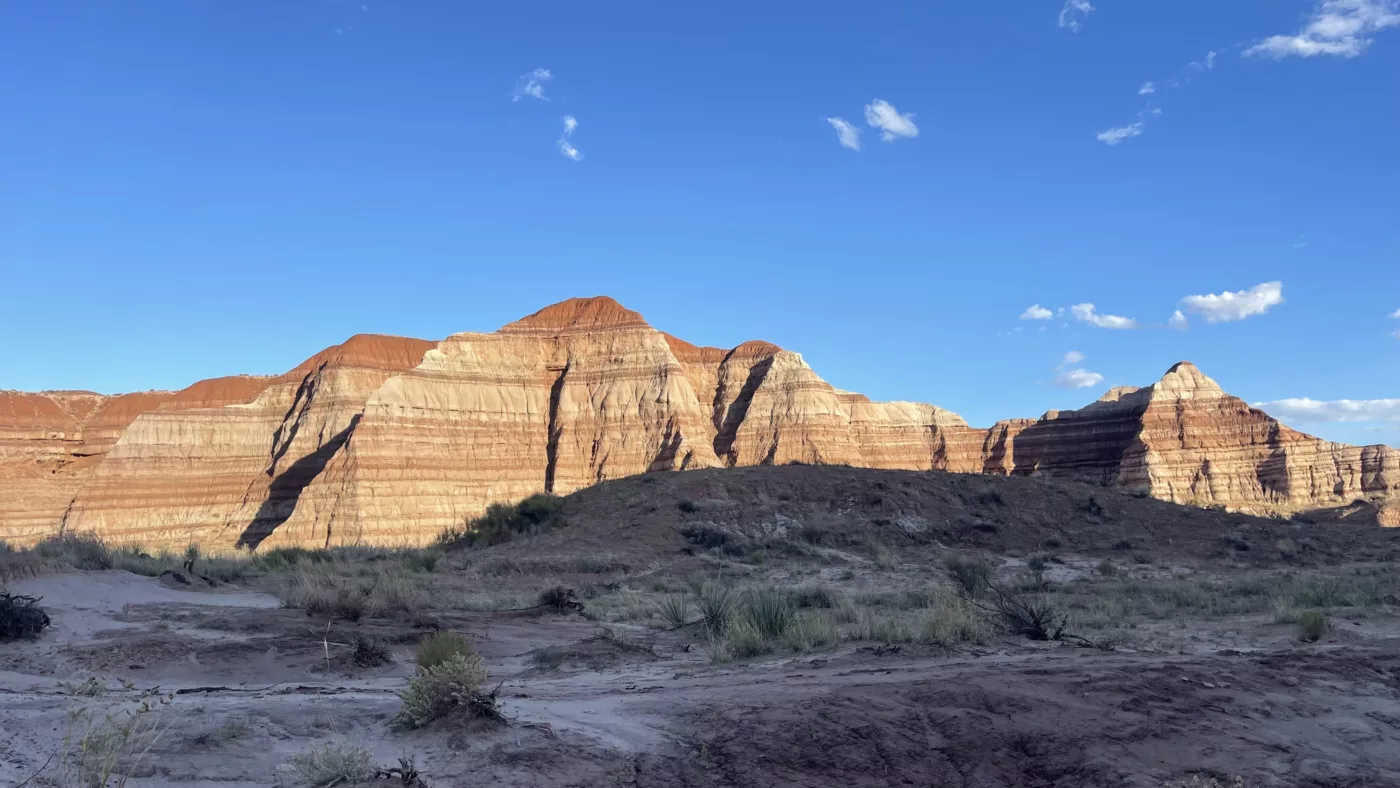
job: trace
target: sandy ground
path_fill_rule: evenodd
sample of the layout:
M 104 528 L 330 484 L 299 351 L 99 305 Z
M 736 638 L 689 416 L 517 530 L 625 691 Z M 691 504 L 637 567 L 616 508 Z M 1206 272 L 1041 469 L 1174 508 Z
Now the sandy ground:
M 1372 625 L 1313 647 L 1282 643 L 1255 649 L 1216 648 L 1207 635 L 1185 652 L 1108 653 L 1059 645 L 1010 644 L 954 654 L 856 644 L 826 653 L 719 667 L 683 635 L 610 624 L 625 648 L 582 617 L 509 613 L 449 615 L 438 623 L 473 636 L 500 691 L 511 727 L 393 732 L 387 727 L 412 668 L 412 649 L 423 630 L 387 619 L 327 625 L 256 593 L 178 590 L 122 571 L 55 575 L 16 582 L 13 591 L 42 596 L 56 626 L 38 640 L 0 645 L 0 784 L 14 785 L 33 775 L 73 732 L 70 716 L 78 707 L 117 713 L 159 693 L 174 700 L 154 714 L 163 735 L 135 767 L 130 786 L 278 786 L 286 759 L 332 737 L 361 743 L 384 765 L 409 752 L 432 786 L 951 786 L 962 788 L 1017 786 L 1156 786 L 1192 773 L 1247 776 L 1255 786 L 1400 786 L 1400 640 Z M 395 664 L 368 670 L 352 668 L 343 656 L 356 631 L 394 643 Z M 570 643 L 585 657 L 550 671 L 533 667 L 527 657 L 537 648 Z M 91 675 L 103 678 L 105 694 L 82 698 L 72 690 Z M 30 785 L 55 785 L 52 768 Z

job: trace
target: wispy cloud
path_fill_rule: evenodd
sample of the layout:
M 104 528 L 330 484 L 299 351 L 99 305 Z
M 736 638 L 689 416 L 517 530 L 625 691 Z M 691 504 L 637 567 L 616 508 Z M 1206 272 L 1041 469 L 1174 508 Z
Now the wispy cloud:
M 1183 298 L 1180 303 L 1187 311 L 1202 317 L 1207 323 L 1229 322 L 1267 313 L 1269 309 L 1284 302 L 1281 282 L 1275 281 L 1260 284 L 1246 290 L 1203 295 L 1193 295 Z
M 525 97 L 529 97 L 545 101 L 550 101 L 544 94 L 544 83 L 554 78 L 549 69 L 538 68 L 519 77 L 512 95 L 512 101 L 518 101 Z
M 1081 20 L 1096 9 L 1088 0 L 1066 0 L 1058 16 L 1058 24 L 1060 28 L 1068 29 L 1077 33 L 1081 27 Z
M 1020 315 L 1020 320 L 1048 320 L 1052 318 L 1054 313 L 1050 310 L 1042 307 L 1038 304 L 1033 304 Z
M 837 132 L 839 143 L 843 147 L 856 151 L 861 150 L 860 137 L 861 129 L 839 117 L 831 117 L 826 120 Z
M 1139 95 L 1149 95 L 1156 92 L 1156 82 L 1148 81 L 1141 86 L 1138 92 Z
M 1127 139 L 1139 136 L 1143 133 L 1148 119 L 1160 115 L 1162 111 L 1159 107 L 1138 112 L 1138 120 L 1126 126 L 1111 128 L 1098 133 L 1095 138 L 1111 146 L 1116 145 Z
M 1171 316 L 1168 321 L 1168 325 L 1174 329 L 1183 330 L 1189 328 L 1189 320 L 1182 311 L 1178 309 Z
M 1400 309 L 1398 309 L 1389 316 L 1393 319 L 1400 319 Z
M 1055 367 L 1056 375 L 1053 381 L 1055 385 L 1065 388 L 1074 389 L 1088 388 L 1099 385 L 1104 379 L 1104 375 L 1074 366 L 1084 361 L 1086 357 L 1081 351 L 1071 351 L 1065 354 L 1060 364 Z
M 578 122 L 574 116 L 568 115 L 563 118 L 564 130 L 562 135 L 557 142 L 557 146 L 561 153 L 568 158 L 574 161 L 580 161 L 582 158 L 582 154 L 569 140 L 569 139 L 578 126 Z
M 1370 46 L 1376 33 L 1389 27 L 1400 26 L 1400 4 L 1393 0 L 1321 0 L 1300 31 L 1292 34 L 1270 36 L 1244 51 L 1246 56 L 1260 56 L 1281 59 L 1292 56 L 1309 57 L 1328 55 L 1350 58 L 1360 55 Z
M 1348 400 L 1319 401 L 1304 397 L 1284 399 L 1268 402 L 1253 403 L 1253 407 L 1264 410 L 1281 419 L 1305 422 L 1334 422 L 1400 421 L 1400 399 Z
M 1086 322 L 1098 327 L 1116 330 L 1134 329 L 1138 327 L 1137 321 L 1130 318 L 1114 315 L 1099 314 L 1094 304 L 1090 303 L 1083 303 L 1071 306 L 1071 312 L 1076 319 L 1082 322 Z
M 913 121 L 914 113 L 900 114 L 893 105 L 883 100 L 877 99 L 865 106 L 865 117 L 869 125 L 882 130 L 881 139 L 887 142 L 891 142 L 900 137 L 909 138 L 918 137 L 919 129 Z

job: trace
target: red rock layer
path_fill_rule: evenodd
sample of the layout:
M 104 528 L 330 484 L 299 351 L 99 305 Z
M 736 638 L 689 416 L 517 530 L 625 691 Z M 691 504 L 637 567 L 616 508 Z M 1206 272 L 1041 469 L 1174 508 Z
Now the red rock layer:
M 31 539 L 61 527 L 154 546 L 259 547 L 282 544 L 419 544 L 480 514 L 489 503 L 514 501 L 536 492 L 566 493 L 600 481 L 648 471 L 797 462 L 1061 478 L 1138 489 L 1169 500 L 1269 513 L 1338 506 L 1352 516 L 1395 522 L 1400 498 L 1400 453 L 1387 447 L 1332 444 L 1291 430 L 1226 393 L 1189 363 L 1178 364 L 1152 387 L 1115 389 L 1088 407 L 974 429 L 950 412 L 923 403 L 879 402 L 829 386 L 797 354 L 763 342 L 748 342 L 730 350 L 695 346 L 660 332 L 609 298 L 558 303 L 490 334 L 462 333 L 441 342 L 363 335 L 317 354 L 281 378 L 208 380 L 176 394 L 154 393 L 108 398 L 88 393 L 0 394 L 0 512 L 0 538 Z

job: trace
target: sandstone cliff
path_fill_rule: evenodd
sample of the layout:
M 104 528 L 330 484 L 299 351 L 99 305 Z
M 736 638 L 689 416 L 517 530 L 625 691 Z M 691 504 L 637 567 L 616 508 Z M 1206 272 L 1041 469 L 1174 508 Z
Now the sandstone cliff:
M 154 545 L 256 548 L 280 544 L 421 543 L 483 511 L 488 504 L 544 491 L 566 493 L 601 481 L 650 471 L 797 462 L 1008 475 L 1040 475 L 1139 490 L 1167 500 L 1269 513 L 1344 506 L 1365 498 L 1372 519 L 1394 520 L 1400 493 L 1400 453 L 1384 446 L 1356 447 L 1330 443 L 1296 432 L 1231 396 L 1189 363 L 1178 364 L 1151 387 L 1115 389 L 1085 408 L 972 428 L 952 412 L 921 403 L 879 402 L 829 386 L 796 353 L 756 340 L 728 350 L 694 345 L 658 331 L 610 298 L 567 300 L 489 333 L 460 333 L 440 342 L 362 334 L 316 355 L 281 377 L 207 380 L 182 391 L 104 397 L 86 392 L 0 393 L 0 538 L 24 543 L 61 528 Z

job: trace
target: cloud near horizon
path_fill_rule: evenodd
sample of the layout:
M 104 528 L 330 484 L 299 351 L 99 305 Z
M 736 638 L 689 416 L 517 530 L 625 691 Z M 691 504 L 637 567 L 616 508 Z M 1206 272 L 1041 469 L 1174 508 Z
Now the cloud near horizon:
M 1298 33 L 1270 36 L 1244 51 L 1244 55 L 1268 57 L 1280 60 L 1292 56 L 1307 58 L 1324 55 L 1352 58 L 1363 54 L 1373 41 L 1375 34 L 1387 28 L 1400 26 L 1400 4 L 1395 0 L 1320 0 L 1303 28 Z
M 1202 318 L 1209 323 L 1228 322 L 1242 320 L 1252 316 L 1265 314 L 1273 307 L 1284 303 L 1281 281 L 1274 281 L 1260 284 L 1250 289 L 1232 292 L 1228 291 L 1219 294 L 1193 295 L 1180 299 L 1185 310 Z
M 1098 314 L 1094 303 L 1082 303 L 1071 306 L 1071 312 L 1076 319 L 1082 322 L 1086 322 L 1098 327 L 1115 330 L 1133 329 L 1138 327 L 1137 321 L 1131 318 L 1114 315 Z
M 1375 421 L 1400 422 L 1400 399 L 1350 400 L 1319 401 L 1305 398 L 1291 398 L 1268 402 L 1253 403 L 1253 407 L 1263 410 L 1280 419 L 1302 422 L 1349 423 Z
M 1060 364 L 1056 366 L 1056 375 L 1053 381 L 1059 387 L 1070 389 L 1080 389 L 1094 387 L 1103 382 L 1104 376 L 1098 373 L 1072 366 L 1084 361 L 1086 357 L 1081 351 L 1069 351 L 1064 356 Z

